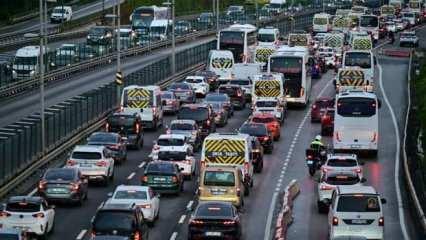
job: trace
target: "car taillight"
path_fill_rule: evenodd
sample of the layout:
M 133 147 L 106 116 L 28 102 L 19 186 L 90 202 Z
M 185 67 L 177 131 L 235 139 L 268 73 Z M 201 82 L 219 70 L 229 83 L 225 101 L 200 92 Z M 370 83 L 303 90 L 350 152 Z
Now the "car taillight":
M 265 138 L 264 136 L 262 140 L 264 141 L 268 141 L 269 139 L 270 138 L 266 136 Z
M 108 132 L 109 132 L 110 127 L 109 123 L 106 123 L 105 127 L 105 131 Z
M 241 189 L 239 188 L 237 188 L 236 191 L 237 196 L 241 196 Z
M 210 120 L 207 120 L 206 123 L 208 127 L 210 124 Z
M 160 148 L 160 146 L 158 145 L 154 145 L 153 148 L 153 150 L 159 150 Z
M 201 194 L 203 190 L 203 188 L 202 187 L 198 187 L 198 189 L 197 194 L 200 195 L 201 195 Z
M 300 97 L 304 96 L 304 89 L 303 86 L 300 90 Z
M 362 171 L 362 169 L 361 168 L 357 168 L 353 170 L 355 173 L 361 173 Z
M 140 233 L 138 232 L 140 231 L 136 231 L 134 234 L 134 240 L 142 240 L 141 237 Z
M 335 137 L 338 142 L 342 142 L 341 141 L 340 137 L 339 132 L 336 131 L 335 133 Z
M 321 185 L 320 189 L 323 190 L 332 190 L 335 188 L 333 186 L 325 185 Z
M 184 160 L 183 163 L 186 164 L 190 165 L 191 164 L 191 160 Z
M 138 123 L 136 123 L 135 128 L 135 132 L 138 134 L 140 131 L 140 124 Z
M 102 160 L 101 161 L 97 161 L 96 164 L 96 166 L 101 167 L 106 167 L 107 166 L 107 162 Z
M 5 218 L 11 216 L 11 214 L 7 212 L 0 212 L 0 218 Z
M 141 207 L 139 208 L 150 209 L 151 208 L 151 204 L 142 204 L 137 206 Z
M 67 165 L 69 166 L 73 166 L 77 163 L 76 162 L 75 160 L 71 160 L 71 159 L 67 161 Z
M 334 226 L 338 226 L 339 221 L 337 217 L 333 217 L 332 222 L 332 223 Z
M 148 176 L 144 176 L 141 178 L 142 182 L 148 182 Z
M 312 104 L 312 109 L 316 109 L 317 107 L 317 105 L 315 103 L 313 106 Z
M 308 155 L 307 158 L 309 159 L 313 159 L 313 156 L 312 155 Z
M 192 225 L 200 225 L 204 224 L 204 222 L 200 220 L 191 220 L 190 223 Z
M 38 190 L 40 191 L 45 190 L 47 182 L 48 181 L 42 180 L 38 183 Z
M 380 226 L 384 226 L 384 217 L 380 217 L 378 221 L 378 225 Z
M 317 69 L 319 69 L 319 65 L 315 65 L 315 69 L 319 70 Z
M 114 150 L 119 150 L 120 146 L 118 145 L 109 145 L 108 148 Z
M 44 216 L 44 213 L 38 213 L 31 215 L 35 218 L 44 218 L 45 214 Z
M 376 142 L 378 137 L 377 134 L 377 132 L 374 132 L 373 135 L 371 142 Z
M 249 165 L 246 161 L 246 163 L 244 163 L 244 171 L 247 175 L 249 172 Z
M 236 222 L 233 220 L 229 221 L 224 221 L 223 224 L 226 225 L 234 225 Z
M 166 132 L 166 134 L 171 134 L 171 130 L 169 129 L 167 129 Z
M 157 111 L 157 109 L 158 108 L 154 107 L 152 109 L 154 115 L 156 115 Z
M 178 181 L 177 177 L 176 176 L 172 176 L 172 182 L 177 183 Z
M 237 94 L 238 97 L 241 97 L 242 95 L 241 91 L 240 93 L 239 91 Z
M 76 183 L 71 183 L 70 186 L 70 190 L 73 191 L 79 191 L 80 187 L 80 184 Z

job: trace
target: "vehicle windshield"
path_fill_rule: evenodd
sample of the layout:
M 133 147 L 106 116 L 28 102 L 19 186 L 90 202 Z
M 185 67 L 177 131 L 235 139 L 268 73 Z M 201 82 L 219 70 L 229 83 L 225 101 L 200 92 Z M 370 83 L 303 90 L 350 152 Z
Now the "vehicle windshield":
M 242 133 L 249 134 L 249 135 L 258 137 L 259 136 L 264 136 L 268 135 L 268 133 L 265 125 L 261 124 L 244 124 L 244 125 L 240 127 L 239 132 Z
M 99 211 L 96 215 L 94 220 L 93 223 L 93 227 L 95 230 L 100 232 L 113 230 L 117 230 L 132 231 L 135 220 L 131 212 L 109 211 Z
M 194 130 L 194 128 L 192 124 L 182 123 L 173 123 L 170 128 L 172 129 L 170 130 Z
M 169 138 L 160 138 L 162 139 L 158 139 L 157 144 L 161 146 L 183 146 L 185 142 L 183 139 Z
M 170 151 L 160 151 L 158 154 L 158 158 L 159 160 L 170 161 L 181 161 L 186 160 L 187 155 L 186 152 Z
M 205 97 L 205 101 L 208 102 L 223 102 L 228 100 L 226 95 L 222 94 L 209 94 Z
M 207 108 L 201 107 L 192 108 L 188 107 L 182 107 L 178 114 L 178 119 L 188 119 L 198 121 L 200 121 L 208 119 L 208 114 L 209 112 Z
M 26 213 L 33 212 L 39 212 L 40 210 L 40 204 L 33 203 L 27 202 L 10 202 L 12 203 L 7 203 L 5 210 L 11 212 L 22 212 Z
M 176 25 L 176 27 L 182 28 L 183 27 L 189 27 L 190 24 L 187 22 L 177 22 Z
M 108 122 L 110 125 L 110 126 L 114 128 L 119 126 L 132 127 L 134 126 L 136 119 L 134 116 L 128 115 L 115 115 L 108 118 Z
M 103 28 L 91 28 L 89 34 L 92 35 L 103 35 L 105 33 L 105 29 Z
M 63 9 L 62 7 L 60 8 L 54 8 L 52 12 L 52 13 L 59 14 L 63 14 L 61 13 L 65 14 L 66 13 L 66 9 Z
M 413 33 L 401 33 L 401 37 L 414 37 L 417 36 Z
M 195 215 L 197 216 L 204 217 L 232 217 L 233 215 L 232 207 L 228 205 L 211 203 L 209 204 L 203 204 L 198 207 Z
M 203 80 L 199 78 L 187 78 L 186 77 L 185 82 L 190 83 L 203 83 Z
M 403 17 L 410 18 L 414 18 L 415 17 L 414 13 L 403 13 Z
M 379 25 L 379 21 L 377 16 L 361 16 L 360 19 L 359 23 L 361 27 L 378 27 Z
M 262 34 L 258 34 L 257 37 L 258 41 L 263 42 L 274 42 L 275 40 L 275 35 L 270 33 L 264 33 Z
M 47 180 L 60 180 L 69 181 L 74 180 L 74 171 L 69 169 L 57 169 L 53 170 L 48 170 L 46 173 L 44 178 Z
M 102 157 L 101 153 L 95 152 L 73 152 L 72 154 L 72 158 L 74 159 L 91 160 L 97 160 L 102 158 Z
M 241 79 L 239 80 L 231 80 L 230 83 L 232 84 L 236 84 L 242 86 L 247 86 L 251 84 L 250 80 Z
M 253 117 L 252 120 L 253 122 L 258 123 L 270 123 L 275 121 L 276 120 L 272 117 Z
M 240 11 L 240 7 L 238 6 L 229 6 L 228 11 Z
M 302 75 L 303 60 L 301 58 L 291 57 L 274 57 L 270 59 L 270 71 L 272 72 L 276 72 L 283 73 L 286 78 L 297 80 L 295 79 L 301 79 Z
M 275 101 L 256 101 L 256 106 L 259 107 L 275 107 L 277 106 L 277 102 Z
M 4 233 L 0 233 L 0 239 L 5 240 L 18 240 L 20 239 L 18 234 L 12 234 Z
M 150 28 L 150 32 L 154 35 L 162 34 L 166 34 L 166 29 L 168 29 L 164 26 L 151 26 Z
M 173 99 L 173 94 L 171 93 L 162 93 L 161 95 L 161 99 Z
M 118 190 L 120 191 L 116 191 L 113 197 L 115 199 L 127 199 L 142 200 L 146 200 L 147 198 L 147 192 L 145 191 L 127 190 Z
M 352 174 L 354 175 L 336 175 L 328 176 L 325 181 L 327 184 L 334 185 L 352 185 L 356 184 L 360 182 L 360 180 L 357 174 Z
M 89 144 L 92 143 L 107 143 L 114 144 L 118 142 L 118 136 L 114 134 L 110 134 L 106 133 L 105 134 L 101 133 L 103 134 L 94 134 L 90 136 L 88 140 Z
M 357 165 L 357 161 L 354 159 L 349 159 L 339 158 L 333 159 L 334 158 L 327 160 L 327 166 L 338 167 L 356 167 Z
M 15 57 L 14 61 L 14 65 L 27 66 L 32 69 L 38 63 L 37 56 L 33 56 L 35 57 Z
M 358 66 L 365 69 L 366 68 L 371 68 L 371 57 L 370 53 L 366 52 L 347 52 L 345 55 L 345 66 Z
M 204 185 L 209 186 L 235 186 L 235 179 L 234 172 L 224 171 L 206 171 L 204 175 Z
M 316 25 L 324 25 L 328 24 L 328 19 L 326 18 L 320 17 L 316 17 L 315 19 L 314 17 L 313 23 Z
M 347 98 L 342 98 L 338 100 L 337 105 L 337 114 L 344 117 L 370 117 L 376 114 L 376 100 L 371 98 L 355 97 L 349 97 Z
M 377 196 L 373 195 L 363 195 L 359 194 L 361 195 L 345 196 L 340 196 L 338 200 L 337 207 L 337 212 L 380 212 L 380 207 L 379 203 L 380 199 Z
M 191 90 L 191 89 L 190 85 L 181 83 L 175 83 L 177 84 L 172 84 L 169 88 L 169 89 L 174 90 Z
M 175 173 L 175 169 L 173 164 L 166 164 L 163 163 L 159 164 L 149 164 L 146 170 L 147 175 L 148 174 L 153 173 Z

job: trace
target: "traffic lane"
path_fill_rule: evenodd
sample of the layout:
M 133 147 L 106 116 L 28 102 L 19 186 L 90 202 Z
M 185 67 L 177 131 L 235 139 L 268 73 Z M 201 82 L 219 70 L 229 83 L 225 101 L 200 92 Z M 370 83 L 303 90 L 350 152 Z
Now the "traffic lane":
M 116 64 L 114 62 L 94 71 L 80 74 L 74 76 L 70 79 L 51 84 L 45 88 L 45 94 L 46 108 L 93 89 L 97 88 L 114 80 L 116 69 Z M 38 90 L 29 92 L 2 104 L 0 107 L 0 127 L 13 123 L 24 117 L 39 111 L 40 107 L 39 98 L 40 98 Z M 147 55 L 128 58 L 122 60 L 122 71 L 127 75 L 133 72 L 140 70 L 145 66 L 169 55 L 171 50 L 168 48 L 162 49 L 151 52 Z M 180 51 L 191 48 L 214 39 L 210 37 L 208 38 L 204 38 L 177 46 L 175 50 Z
M 50 51 L 54 51 L 58 48 L 63 44 L 81 44 L 86 43 L 86 38 L 70 38 L 70 39 L 58 41 L 52 42 L 48 42 L 48 49 L 52 50 Z M 13 49 L 15 50 L 5 51 L 7 52 L 2 52 L 2 54 L 13 55 L 15 55 L 18 49 Z M 85 27 L 85 28 L 89 29 L 89 27 Z M 37 45 L 39 44 L 34 44 Z

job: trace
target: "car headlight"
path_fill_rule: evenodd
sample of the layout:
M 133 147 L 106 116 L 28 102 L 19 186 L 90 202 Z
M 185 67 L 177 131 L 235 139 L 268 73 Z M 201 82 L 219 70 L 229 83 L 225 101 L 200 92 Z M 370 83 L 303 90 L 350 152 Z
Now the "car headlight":
M 55 66 L 55 63 L 53 62 L 52 61 L 50 65 L 53 67 Z
M 89 35 L 88 34 L 87 39 L 91 39 L 91 36 Z
M 31 70 L 33 71 L 30 71 L 30 75 L 34 75 L 35 74 L 35 70 Z
M 103 39 L 104 37 L 105 36 L 100 36 L 100 39 Z

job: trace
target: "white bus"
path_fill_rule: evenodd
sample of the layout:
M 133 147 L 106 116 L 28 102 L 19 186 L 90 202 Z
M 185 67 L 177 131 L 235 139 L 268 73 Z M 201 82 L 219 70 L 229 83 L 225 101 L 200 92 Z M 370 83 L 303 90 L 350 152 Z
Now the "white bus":
M 18 79 L 31 78 L 36 76 L 39 72 L 39 62 L 40 50 L 39 46 L 27 46 L 22 48 L 18 49 L 13 60 L 12 67 L 12 77 L 14 80 Z M 44 63 L 46 70 L 49 63 L 46 61 L 48 60 L 49 48 L 44 49 L 45 54 Z
M 380 106 L 380 102 L 374 93 L 357 90 L 347 90 L 336 95 L 336 109 L 334 117 L 334 129 L 333 146 L 335 151 L 342 151 L 346 150 L 357 151 L 367 151 L 372 153 L 372 155 L 376 155 L 378 148 L 379 127 L 378 122 L 378 110 Z
M 220 31 L 219 34 L 219 38 L 217 42 L 217 50 L 230 50 L 233 54 L 235 63 L 245 63 L 249 62 L 252 58 L 252 53 L 257 43 L 257 29 L 255 26 L 248 24 L 234 24 L 227 28 Z
M 148 34 L 149 28 L 151 24 L 152 21 L 157 20 L 163 20 L 170 19 L 171 14 L 170 13 L 170 9 L 167 7 L 158 7 L 154 5 L 150 6 L 142 6 L 135 9 L 134 10 L 130 16 L 130 20 L 132 25 L 132 30 L 133 30 L 139 35 L 144 35 Z
M 365 78 L 370 81 L 373 81 L 374 79 L 376 60 L 375 56 L 373 54 L 370 50 L 351 50 L 344 52 L 342 66 L 342 68 L 351 67 L 359 67 L 365 71 Z
M 227 78 L 227 79 L 231 78 L 234 64 L 234 57 L 231 51 L 227 50 L 210 50 L 208 58 L 208 70 L 213 72 L 221 78 Z
M 368 14 L 368 10 L 369 11 L 367 7 L 363 6 L 353 6 L 351 9 L 351 14 L 360 15 Z
M 394 5 L 384 5 L 380 7 L 380 16 L 383 17 L 390 16 L 394 16 L 396 12 L 395 7 Z
M 318 32 L 327 32 L 331 31 L 332 21 L 331 15 L 326 13 L 318 13 L 320 14 L 315 14 L 313 18 L 313 32 L 317 33 Z
M 361 31 L 365 31 L 370 34 L 374 42 L 376 42 L 379 38 L 379 17 L 375 15 L 361 15 L 359 18 L 359 30 Z
M 268 64 L 268 73 L 276 72 L 284 74 L 285 79 L 284 86 L 286 94 L 286 99 L 289 104 L 299 104 L 303 106 L 306 106 L 309 100 L 311 88 L 311 77 L 310 72 L 314 62 L 312 58 L 310 57 L 308 48 L 304 47 L 294 47 L 282 46 L 277 52 L 270 56 Z

